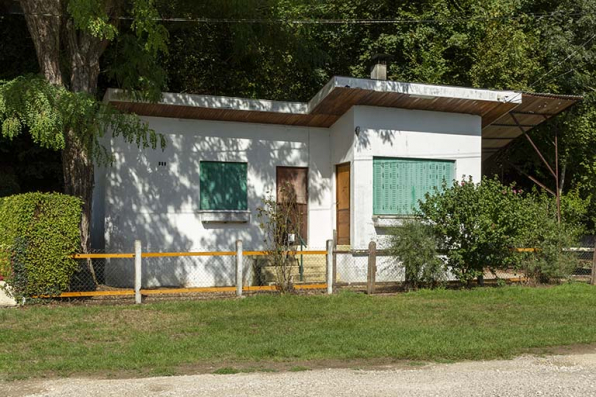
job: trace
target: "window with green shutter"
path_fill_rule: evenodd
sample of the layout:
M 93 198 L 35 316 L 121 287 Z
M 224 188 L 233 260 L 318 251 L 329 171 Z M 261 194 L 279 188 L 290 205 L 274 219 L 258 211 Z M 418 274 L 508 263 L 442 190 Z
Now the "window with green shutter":
M 247 163 L 231 162 L 200 161 L 200 210 L 247 210 Z
M 425 194 L 433 191 L 434 187 L 441 188 L 443 181 L 450 183 L 454 179 L 455 169 L 455 162 L 446 160 L 430 160 L 395 158 L 373 158 L 373 214 L 378 215 L 405 215 L 412 214 L 417 206 L 419 200 L 423 199 Z

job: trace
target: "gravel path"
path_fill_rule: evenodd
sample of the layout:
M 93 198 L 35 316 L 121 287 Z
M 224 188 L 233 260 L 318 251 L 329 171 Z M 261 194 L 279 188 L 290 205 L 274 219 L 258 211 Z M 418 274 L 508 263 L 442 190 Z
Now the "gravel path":
M 561 355 L 542 357 L 526 356 L 507 361 L 468 362 L 451 364 L 433 364 L 405 369 L 388 367 L 382 370 L 324 369 L 300 372 L 260 373 L 225 375 L 200 375 L 119 380 L 70 379 L 19 381 L 0 384 L 0 394 L 7 397 L 36 396 L 247 396 L 436 396 L 444 397 L 453 396 L 596 396 L 596 351 L 587 354 Z

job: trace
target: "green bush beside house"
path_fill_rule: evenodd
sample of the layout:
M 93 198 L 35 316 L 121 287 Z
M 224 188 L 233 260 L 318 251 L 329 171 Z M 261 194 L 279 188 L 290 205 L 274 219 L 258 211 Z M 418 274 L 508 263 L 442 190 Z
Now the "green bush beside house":
M 82 203 L 81 199 L 58 193 L 27 193 L 0 198 L 0 247 L 4 247 L 0 256 L 0 274 L 11 287 L 16 298 L 44 295 L 56 295 L 68 289 L 71 278 L 78 266 L 72 255 L 80 249 L 80 226 Z
M 435 260 L 421 258 L 420 252 L 432 252 L 436 250 L 445 254 L 444 270 L 450 272 L 463 284 L 467 285 L 484 274 L 486 269 L 493 271 L 515 269 L 522 271 L 532 282 L 548 282 L 561 279 L 571 274 L 577 263 L 576 255 L 565 249 L 576 245 L 584 229 L 582 221 L 587 209 L 588 203 L 573 192 L 563 196 L 561 202 L 561 223 L 557 221 L 557 207 L 555 198 L 539 191 L 523 192 L 515 187 L 502 185 L 497 179 L 484 178 L 481 183 L 474 183 L 470 180 L 456 181 L 450 187 L 445 184 L 442 189 L 426 195 L 424 200 L 420 201 L 415 220 L 420 226 L 408 223 L 391 231 L 390 252 L 405 268 L 407 281 L 425 278 L 423 284 L 432 286 L 438 279 L 439 272 L 425 273 L 425 269 L 436 268 Z M 420 231 L 427 229 L 436 239 L 421 238 Z M 514 248 L 536 248 L 533 252 L 518 253 Z M 411 259 L 418 253 L 416 260 Z

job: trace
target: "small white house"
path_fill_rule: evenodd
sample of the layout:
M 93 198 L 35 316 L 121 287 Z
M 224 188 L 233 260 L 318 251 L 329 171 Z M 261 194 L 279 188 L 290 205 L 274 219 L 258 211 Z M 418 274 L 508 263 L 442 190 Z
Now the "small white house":
M 411 214 L 418 200 L 444 180 L 467 178 L 481 179 L 483 161 L 489 161 L 492 154 L 522 133 L 518 123 L 525 131 L 572 105 L 577 98 L 569 97 L 342 77 L 334 77 L 307 103 L 168 93 L 157 104 L 128 100 L 120 90 L 109 89 L 104 99 L 120 110 L 136 113 L 156 131 L 167 136 L 166 150 L 140 149 L 117 138 L 105 143 L 116 159 L 112 166 L 97 167 L 93 206 L 92 244 L 109 252 L 131 252 L 134 239 L 140 239 L 147 251 L 230 251 L 237 239 L 243 239 L 245 250 L 263 249 L 263 238 L 256 215 L 263 198 L 276 193 L 277 185 L 289 180 L 297 190 L 299 202 L 305 210 L 303 240 L 308 249 L 324 248 L 326 240 L 336 237 L 338 245 L 355 250 L 366 248 L 371 240 L 377 240 L 395 220 Z

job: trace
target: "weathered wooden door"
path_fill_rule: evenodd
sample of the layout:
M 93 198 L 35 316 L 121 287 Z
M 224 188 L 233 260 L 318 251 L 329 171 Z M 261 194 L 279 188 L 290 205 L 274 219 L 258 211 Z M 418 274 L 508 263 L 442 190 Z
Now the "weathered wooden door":
M 287 185 L 292 187 L 296 196 L 296 201 L 298 208 L 300 219 L 300 236 L 303 242 L 307 244 L 308 216 L 308 168 L 300 167 L 277 167 L 277 202 L 282 204 L 284 200 L 283 193 L 280 189 L 282 186 Z M 295 242 L 300 245 L 300 240 Z
M 337 211 L 336 215 L 337 245 L 350 245 L 350 163 L 336 165 L 336 189 Z

